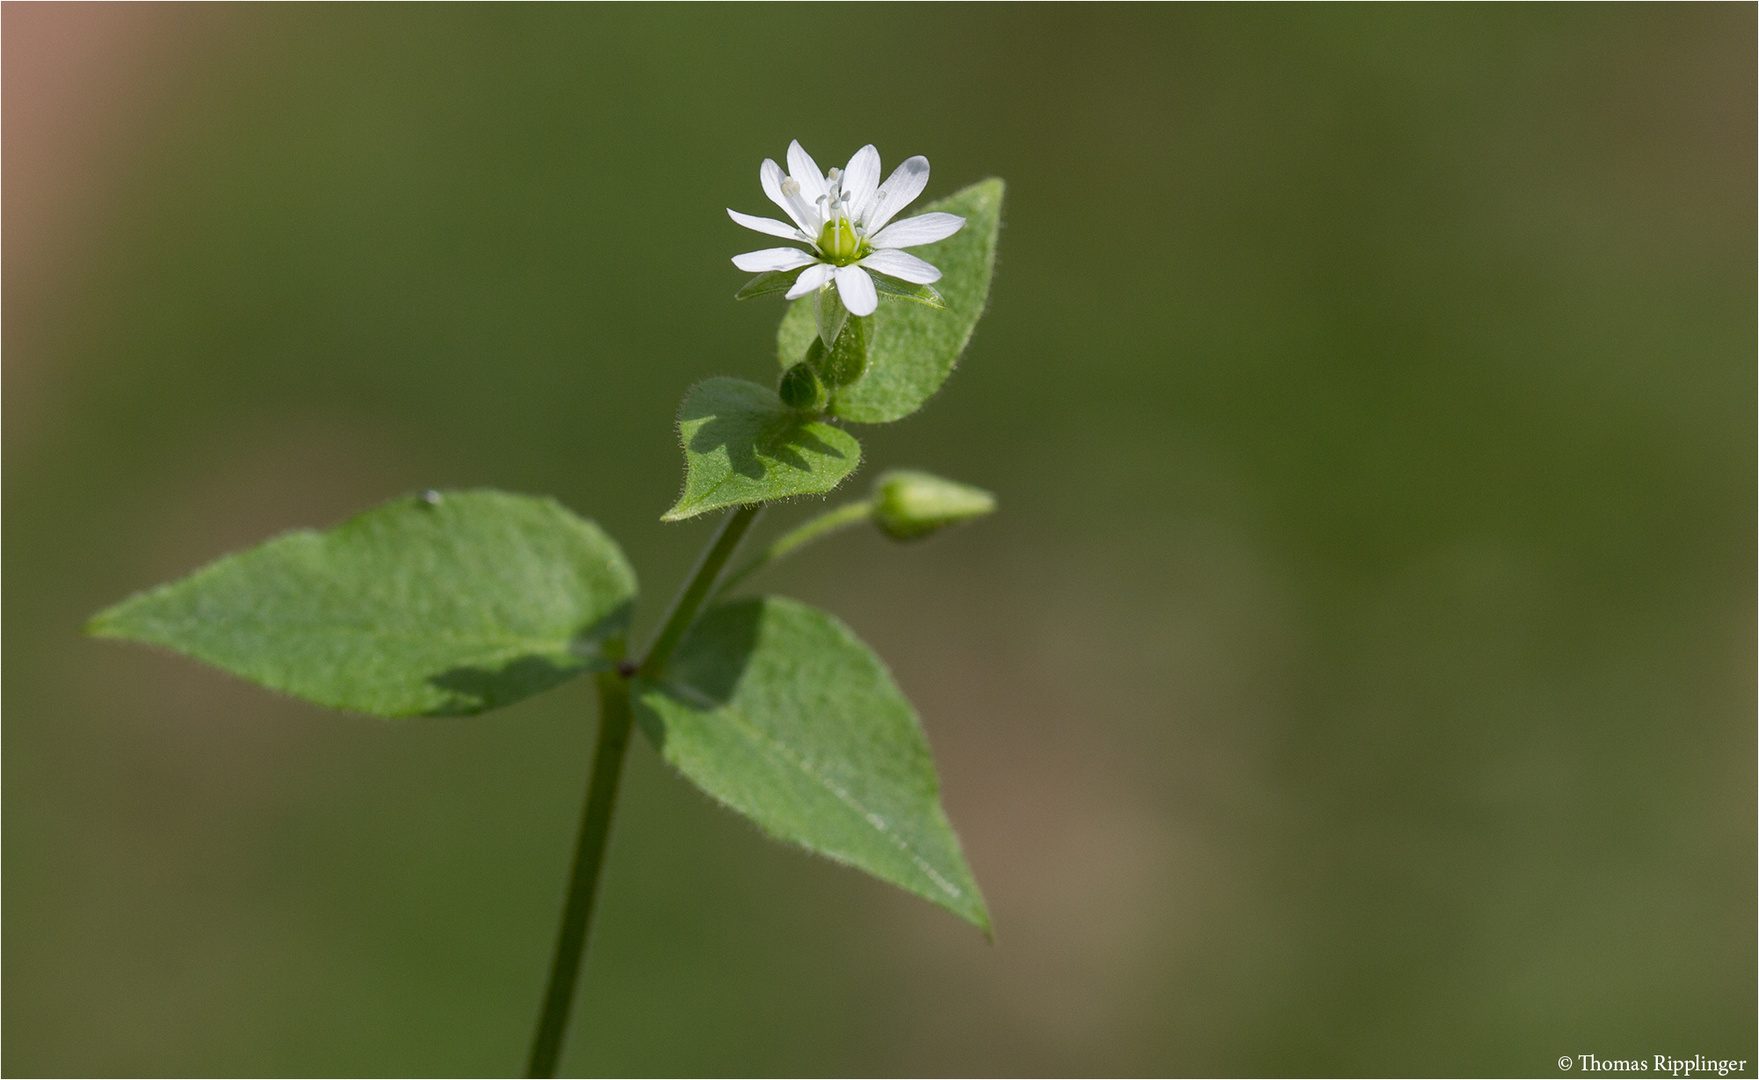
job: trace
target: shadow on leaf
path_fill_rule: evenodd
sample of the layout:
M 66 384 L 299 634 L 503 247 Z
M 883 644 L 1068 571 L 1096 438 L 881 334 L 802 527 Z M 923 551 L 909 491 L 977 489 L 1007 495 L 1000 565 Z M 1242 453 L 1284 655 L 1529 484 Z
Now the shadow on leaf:
M 754 598 L 722 604 L 711 609 L 695 626 L 681 644 L 658 689 L 672 699 L 694 711 L 704 711 L 725 705 L 731 700 L 757 646 L 759 629 L 764 611 L 764 600 Z M 641 709 L 642 726 L 658 750 L 664 750 L 665 736 L 663 724 L 651 709 Z
M 726 448 L 729 465 L 734 472 L 753 480 L 761 480 L 768 474 L 765 458 L 801 472 L 812 472 L 812 464 L 805 453 L 843 460 L 845 452 L 827 442 L 811 429 L 812 422 L 783 408 L 746 411 L 709 400 L 687 400 L 679 416 L 682 422 L 704 421 L 689 438 L 688 449 L 694 454 L 707 455 L 722 447 Z
M 533 653 L 515 658 L 498 668 L 461 666 L 428 678 L 427 683 L 452 695 L 448 702 L 423 714 L 433 716 L 471 715 L 508 705 L 552 688 L 584 672 L 602 670 L 610 663 L 601 650 L 605 640 L 625 633 L 633 613 L 633 602 L 629 600 L 572 638 L 568 644 L 568 654 L 560 657 Z
M 514 659 L 498 669 L 474 667 L 458 667 L 429 678 L 428 683 L 453 695 L 449 702 L 422 714 L 430 716 L 454 716 L 471 715 L 507 705 L 552 688 L 581 673 L 592 665 L 583 659 L 566 665 L 557 663 L 555 658 L 528 654 Z

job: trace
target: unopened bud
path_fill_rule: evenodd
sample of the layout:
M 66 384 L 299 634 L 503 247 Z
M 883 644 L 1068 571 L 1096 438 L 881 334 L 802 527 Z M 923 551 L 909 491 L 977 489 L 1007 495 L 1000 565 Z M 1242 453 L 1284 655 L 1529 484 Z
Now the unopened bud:
M 996 507 L 996 498 L 989 492 L 919 471 L 895 470 L 881 475 L 875 482 L 873 518 L 877 526 L 891 538 L 902 541 L 921 538 L 942 528 L 993 513 Z
M 816 414 L 824 412 L 828 399 L 826 389 L 809 364 L 803 362 L 794 364 L 782 375 L 778 390 L 778 394 L 786 405 L 798 411 Z

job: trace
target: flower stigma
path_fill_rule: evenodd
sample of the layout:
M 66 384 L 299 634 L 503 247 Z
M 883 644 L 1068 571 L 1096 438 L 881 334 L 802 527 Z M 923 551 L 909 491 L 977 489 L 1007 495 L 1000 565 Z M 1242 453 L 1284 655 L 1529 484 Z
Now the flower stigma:
M 826 174 L 827 192 L 818 199 L 824 207 L 824 224 L 815 243 L 825 259 L 834 265 L 845 266 L 857 262 L 871 250 L 865 239 L 864 231 L 853 220 L 848 194 L 844 189 L 844 171 L 833 167 Z

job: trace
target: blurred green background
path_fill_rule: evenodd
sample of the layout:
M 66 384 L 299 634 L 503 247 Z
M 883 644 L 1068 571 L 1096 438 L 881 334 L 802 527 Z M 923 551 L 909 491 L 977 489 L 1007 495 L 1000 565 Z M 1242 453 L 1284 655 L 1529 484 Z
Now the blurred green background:
M 405 490 L 478 484 L 555 495 L 623 540 L 645 581 L 648 627 L 710 527 L 659 523 L 681 480 L 671 414 L 688 383 L 715 373 L 769 380 L 779 302 L 735 304 L 731 254 L 758 246 L 722 209 L 764 212 L 756 166 L 797 136 L 825 164 L 872 140 L 890 165 L 926 153 L 934 198 L 993 173 L 1011 184 L 992 307 L 954 379 L 908 422 L 861 431 L 870 467 L 920 466 L 996 490 L 1001 515 L 917 548 L 848 536 L 770 574 L 765 585 L 837 611 L 891 663 L 935 744 L 948 808 L 994 909 L 997 944 L 905 894 L 768 842 L 664 770 L 644 743 L 633 753 L 565 1071 L 638 1074 L 1553 1073 L 1558 1055 L 1755 1057 L 1755 8 L 1725 7 L 591 7 L 6 8 L 4 1066 L 9 1074 L 499 1074 L 520 1068 L 543 982 L 594 728 L 585 682 L 483 718 L 381 723 L 289 702 L 171 656 L 79 637 L 81 621 L 105 604 L 287 527 L 329 524 Z

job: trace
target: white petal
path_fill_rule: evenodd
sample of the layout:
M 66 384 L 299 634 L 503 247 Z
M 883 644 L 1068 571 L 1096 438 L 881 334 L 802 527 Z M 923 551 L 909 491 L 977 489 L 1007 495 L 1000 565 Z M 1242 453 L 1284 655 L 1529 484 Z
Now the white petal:
M 880 248 L 901 248 L 933 243 L 957 233 L 966 221 L 963 217 L 947 213 L 931 212 L 899 221 L 885 228 L 870 238 L 873 245 Z
M 837 267 L 834 272 L 841 301 L 853 316 L 866 316 L 873 314 L 877 307 L 877 292 L 867 272 L 857 265 Z
M 909 158 L 897 168 L 880 188 L 876 199 L 866 219 L 866 226 L 870 234 L 879 230 L 923 191 L 929 178 L 929 164 L 926 158 L 919 155 Z
M 822 223 L 810 220 L 803 220 L 795 207 L 783 191 L 782 184 L 787 178 L 780 167 L 771 159 L 765 159 L 760 169 L 760 181 L 767 197 L 792 218 L 801 229 L 815 236 Z
M 843 188 L 848 197 L 849 211 L 854 221 L 861 221 L 873 199 L 878 187 L 881 163 L 877 149 L 871 144 L 860 149 L 850 160 L 843 176 Z
M 817 261 L 811 254 L 796 248 L 780 247 L 746 253 L 732 257 L 732 261 L 737 268 L 748 273 L 759 273 L 791 270 Z
M 727 211 L 733 221 L 742 226 L 765 234 L 792 240 L 801 238 L 801 233 L 795 226 L 775 219 L 743 214 L 729 208 Z
M 795 139 L 790 145 L 787 155 L 789 177 L 800 184 L 807 204 L 817 205 L 820 197 L 826 194 L 827 188 L 824 176 L 814 161 Z
M 828 264 L 818 263 L 801 272 L 795 283 L 785 294 L 785 298 L 792 300 L 808 294 L 822 287 L 832 276 L 834 268 Z
M 861 260 L 860 265 L 870 269 L 913 284 L 930 284 L 940 279 L 942 273 L 931 264 L 917 257 L 896 249 L 884 249 L 873 252 Z

